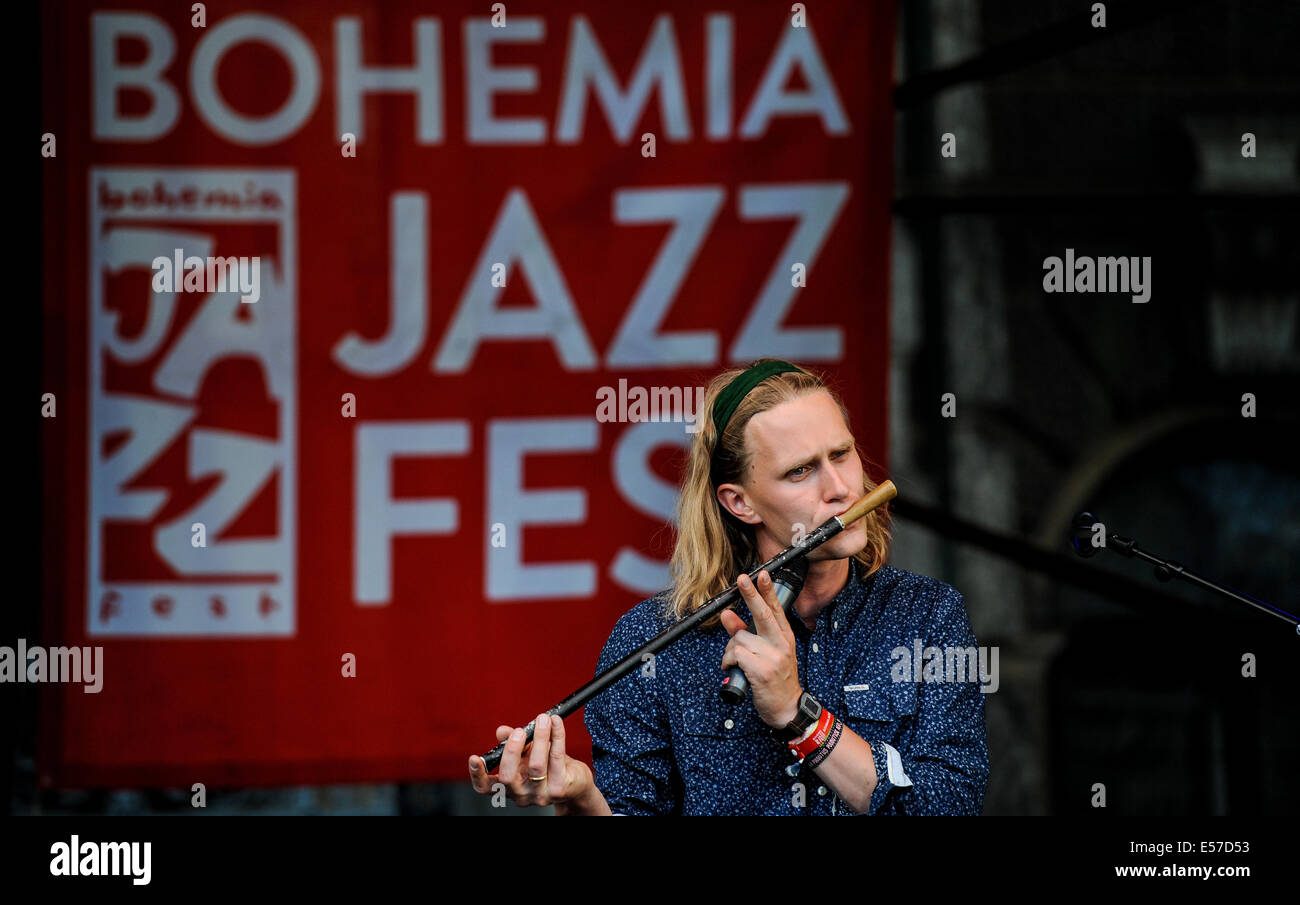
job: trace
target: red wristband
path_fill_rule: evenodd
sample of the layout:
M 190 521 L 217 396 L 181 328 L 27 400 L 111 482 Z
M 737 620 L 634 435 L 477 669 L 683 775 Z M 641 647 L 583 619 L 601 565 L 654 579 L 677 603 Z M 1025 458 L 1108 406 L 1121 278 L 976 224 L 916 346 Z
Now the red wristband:
M 802 742 L 789 744 L 790 751 L 802 760 L 823 744 L 829 735 L 830 730 L 834 722 L 834 717 L 828 709 L 823 707 L 817 726 L 809 737 Z

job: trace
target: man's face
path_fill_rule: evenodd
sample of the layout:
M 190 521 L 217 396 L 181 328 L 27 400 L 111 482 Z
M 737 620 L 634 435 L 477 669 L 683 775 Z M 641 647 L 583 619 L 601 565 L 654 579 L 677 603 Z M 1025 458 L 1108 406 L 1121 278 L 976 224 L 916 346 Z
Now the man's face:
M 760 557 L 765 560 L 791 544 L 801 524 L 805 535 L 863 497 L 863 467 L 852 436 L 839 409 L 828 393 L 820 390 L 776 406 L 751 418 L 745 429 L 746 444 L 751 453 L 751 462 L 740 482 L 719 486 L 718 499 L 740 520 L 755 525 Z M 808 560 L 841 559 L 863 550 L 867 542 L 865 525 L 861 520 L 809 554 Z

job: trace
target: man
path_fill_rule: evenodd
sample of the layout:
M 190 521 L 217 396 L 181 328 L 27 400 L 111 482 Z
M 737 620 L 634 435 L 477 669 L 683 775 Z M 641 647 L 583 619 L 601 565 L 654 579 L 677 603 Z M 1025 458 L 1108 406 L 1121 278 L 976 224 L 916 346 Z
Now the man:
M 595 770 L 566 755 L 564 721 L 539 714 L 532 743 L 525 747 L 523 729 L 497 728 L 498 741 L 507 741 L 497 776 L 486 775 L 481 757 L 470 756 L 471 782 L 484 795 L 499 780 L 518 805 L 553 803 L 560 814 L 980 814 L 989 771 L 982 692 L 977 682 L 929 673 L 921 684 L 911 666 L 899 669 L 899 651 L 976 649 L 961 595 L 947 584 L 887 565 L 888 514 L 878 508 L 808 554 L 808 575 L 787 618 L 764 571 L 756 588 L 744 573 L 850 506 L 871 489 L 848 424 L 847 410 L 821 378 L 787 362 L 769 359 L 718 375 L 706 390 L 705 408 L 713 417 L 695 435 L 678 504 L 678 533 L 671 564 L 674 587 L 637 605 L 617 622 L 596 668 L 602 671 L 737 580 L 744 604 L 681 639 L 585 705 Z M 717 691 L 725 671 L 740 666 L 753 694 L 739 706 L 724 702 Z

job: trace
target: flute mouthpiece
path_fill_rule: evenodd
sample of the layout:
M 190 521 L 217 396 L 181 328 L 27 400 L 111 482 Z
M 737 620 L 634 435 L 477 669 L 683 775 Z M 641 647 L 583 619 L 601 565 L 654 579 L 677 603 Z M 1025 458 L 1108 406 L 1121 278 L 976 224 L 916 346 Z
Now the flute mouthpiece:
M 897 489 L 891 480 L 885 480 L 842 514 L 837 517 L 843 526 L 847 528 L 851 524 L 881 505 L 897 496 Z

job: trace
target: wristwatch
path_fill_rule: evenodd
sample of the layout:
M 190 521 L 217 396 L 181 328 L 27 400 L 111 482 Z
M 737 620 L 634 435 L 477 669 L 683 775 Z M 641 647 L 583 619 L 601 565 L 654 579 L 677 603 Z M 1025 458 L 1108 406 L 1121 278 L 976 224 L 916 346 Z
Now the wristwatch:
M 822 705 L 813 695 L 805 690 L 800 696 L 794 718 L 784 728 L 770 728 L 770 733 L 778 740 L 784 743 L 788 743 L 801 736 L 811 727 L 815 725 L 821 717 Z

